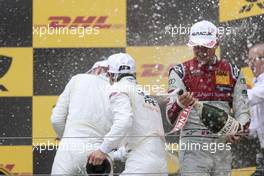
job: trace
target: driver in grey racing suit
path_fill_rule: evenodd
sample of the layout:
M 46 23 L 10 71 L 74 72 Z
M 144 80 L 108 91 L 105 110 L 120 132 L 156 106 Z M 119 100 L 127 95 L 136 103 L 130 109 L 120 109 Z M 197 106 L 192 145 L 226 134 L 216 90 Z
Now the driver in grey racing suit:
M 184 108 L 193 104 L 195 100 L 203 102 L 218 107 L 235 117 L 244 129 L 248 127 L 250 119 L 245 80 L 242 74 L 236 66 L 231 64 L 225 60 L 218 60 L 215 54 L 215 50 L 218 44 L 217 35 L 217 28 L 210 21 L 201 21 L 193 25 L 191 29 L 190 39 L 188 45 L 193 47 L 195 57 L 194 58 L 172 68 L 169 72 L 169 93 L 178 88 L 182 89 L 186 92 L 182 95 L 172 97 L 167 105 L 167 117 L 170 123 L 174 124 L 177 119 Z M 181 175 L 186 176 L 219 176 L 230 175 L 232 158 L 231 153 L 231 147 L 229 142 L 233 143 L 238 142 L 240 137 L 234 135 L 220 136 L 211 133 L 203 124 L 195 109 L 191 109 L 188 119 L 185 125 L 181 130 L 179 158 L 181 167 Z

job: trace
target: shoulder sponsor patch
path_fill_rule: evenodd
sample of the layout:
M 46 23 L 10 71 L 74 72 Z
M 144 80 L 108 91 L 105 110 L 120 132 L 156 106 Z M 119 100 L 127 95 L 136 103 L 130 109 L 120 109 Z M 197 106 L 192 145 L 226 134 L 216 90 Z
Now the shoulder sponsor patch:
M 230 64 L 231 68 L 232 77 L 237 80 L 239 76 L 240 72 L 239 68 L 234 64 Z
M 184 69 L 182 64 L 179 64 L 175 66 L 171 68 L 171 69 L 169 73 L 170 75 L 171 70 L 174 70 L 182 80 L 183 76 L 184 78 Z

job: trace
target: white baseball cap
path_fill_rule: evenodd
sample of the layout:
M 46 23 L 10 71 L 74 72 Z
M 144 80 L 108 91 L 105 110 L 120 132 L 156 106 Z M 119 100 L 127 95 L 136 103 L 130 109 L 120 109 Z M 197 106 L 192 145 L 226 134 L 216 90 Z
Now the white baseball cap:
M 92 69 L 92 70 L 97 68 L 100 67 L 108 67 L 108 61 L 106 60 L 102 60 L 104 61 L 98 61 L 93 65 L 91 69 Z
M 190 32 L 189 41 L 187 45 L 192 47 L 195 46 L 203 46 L 209 48 L 213 48 L 217 43 L 218 38 L 217 36 L 218 30 L 216 26 L 212 23 L 208 21 L 204 20 L 194 24 L 191 28 Z
M 135 73 L 135 62 L 133 58 L 128 54 L 124 53 L 117 53 L 119 54 L 114 54 L 110 56 L 109 56 L 108 60 L 109 68 L 108 72 L 113 73 Z

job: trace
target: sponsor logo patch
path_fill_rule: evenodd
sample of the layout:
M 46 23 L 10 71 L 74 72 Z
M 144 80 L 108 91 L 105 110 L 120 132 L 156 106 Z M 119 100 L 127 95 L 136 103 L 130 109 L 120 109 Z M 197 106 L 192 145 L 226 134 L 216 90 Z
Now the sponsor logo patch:
M 215 72 L 216 84 L 225 85 L 230 85 L 230 77 L 228 72 L 222 71 L 217 71 Z
M 248 97 L 247 90 L 242 90 L 242 95 L 245 99 L 246 98 Z
M 169 80 L 169 84 L 168 82 L 169 86 L 170 86 L 176 82 L 176 79 L 174 78 L 170 79 Z
M 241 78 L 240 81 L 241 84 L 246 84 L 246 82 L 245 78 Z

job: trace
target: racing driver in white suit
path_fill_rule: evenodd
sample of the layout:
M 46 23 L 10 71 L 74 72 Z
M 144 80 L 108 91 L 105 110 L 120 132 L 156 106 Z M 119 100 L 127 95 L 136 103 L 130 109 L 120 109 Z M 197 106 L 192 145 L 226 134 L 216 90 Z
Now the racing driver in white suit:
M 105 75 L 108 68 L 107 61 L 100 61 L 94 65 L 94 67 L 90 70 L 90 74 L 79 74 L 73 77 L 68 83 L 60 96 L 52 113 L 51 119 L 52 125 L 58 136 L 61 140 L 54 161 L 51 174 L 54 175 L 74 175 L 86 172 L 85 168 L 89 154 L 100 146 L 106 133 L 110 130 L 112 123 L 108 100 L 105 92 L 110 86 L 108 79 Z
M 135 63 L 133 59 L 130 55 L 122 53 L 112 55 L 108 59 L 109 69 L 108 73 L 112 85 L 109 92 L 110 108 L 113 115 L 113 125 L 109 133 L 105 136 L 104 141 L 100 147 L 89 156 L 89 162 L 96 164 L 100 164 L 108 153 L 118 146 L 126 135 L 128 152 L 125 168 L 122 174 L 126 176 L 126 174 L 139 176 L 142 175 L 167 175 L 167 165 L 165 151 L 164 131 L 162 121 L 159 105 L 152 97 L 146 94 L 136 82 L 135 69 Z

